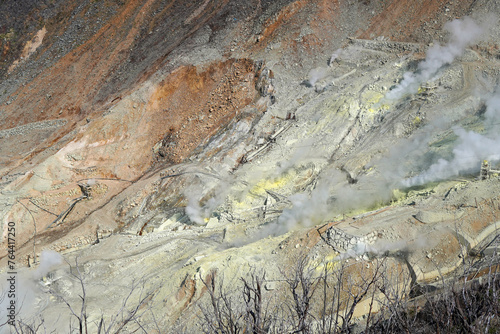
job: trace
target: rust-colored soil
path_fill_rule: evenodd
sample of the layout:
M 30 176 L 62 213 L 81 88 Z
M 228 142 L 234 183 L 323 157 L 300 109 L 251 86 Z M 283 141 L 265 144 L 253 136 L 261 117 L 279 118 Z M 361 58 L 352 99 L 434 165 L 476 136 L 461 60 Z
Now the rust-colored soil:
M 421 42 L 423 36 L 430 42 L 436 37 L 436 32 L 441 30 L 444 23 L 457 17 L 461 17 L 466 13 L 470 6 L 470 2 L 466 1 L 430 0 L 425 1 L 413 0 L 401 1 L 393 0 L 385 3 L 385 9 L 373 18 L 366 28 L 359 31 L 359 38 L 368 39 L 372 39 L 379 36 L 383 36 L 396 41 Z
M 243 59 L 241 60 L 231 60 L 218 64 L 212 64 L 202 72 L 198 73 L 198 69 L 192 66 L 180 68 L 163 80 L 155 90 L 146 108 L 152 115 L 148 123 L 152 122 L 156 127 L 149 129 L 149 134 L 153 137 L 164 136 L 157 150 L 157 159 L 173 163 L 177 163 L 185 159 L 194 148 L 214 134 L 221 125 L 226 123 L 245 107 L 256 99 L 254 64 L 249 60 Z

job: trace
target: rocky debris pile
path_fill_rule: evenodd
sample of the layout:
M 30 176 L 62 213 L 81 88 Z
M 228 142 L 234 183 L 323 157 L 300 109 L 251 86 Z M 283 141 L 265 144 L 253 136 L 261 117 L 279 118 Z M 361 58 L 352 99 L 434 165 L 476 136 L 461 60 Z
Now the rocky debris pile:
M 72 238 L 63 242 L 54 243 L 50 248 L 55 251 L 63 254 L 67 252 L 72 252 L 78 249 L 80 249 L 89 245 L 94 245 L 98 243 L 103 239 L 110 237 L 113 233 L 113 231 L 108 229 L 96 229 L 95 234 L 89 234 L 72 237 Z
M 326 241 L 336 252 L 343 253 L 354 248 L 358 245 L 366 245 L 373 244 L 377 240 L 378 234 L 376 231 L 371 232 L 365 236 L 361 237 L 351 235 L 335 227 L 330 227 L 326 232 Z
M 227 126 L 231 119 L 237 115 L 242 115 L 245 111 L 257 109 L 265 112 L 270 103 L 254 101 L 257 94 L 259 73 L 254 62 L 248 59 L 230 59 L 223 62 L 215 62 L 201 72 L 199 67 L 189 66 L 181 67 L 162 80 L 153 97 L 149 101 L 148 107 L 156 111 L 160 122 L 167 122 L 168 127 L 163 133 L 163 138 L 156 143 L 152 149 L 155 160 L 167 163 L 180 163 L 201 144 L 206 143 L 222 127 Z M 258 116 L 255 112 L 252 116 Z M 196 132 L 196 136 L 191 135 Z
M 266 67 L 265 66 L 264 62 L 261 61 L 256 63 L 256 69 L 258 78 L 256 82 L 256 88 L 259 93 L 263 97 L 269 96 L 272 105 L 275 101 L 275 89 L 273 83 L 274 75 L 273 71 Z
M 54 129 L 62 126 L 66 124 L 68 120 L 62 119 L 58 120 L 50 120 L 31 123 L 23 125 L 13 128 L 2 130 L 0 132 L 0 138 L 6 138 L 17 135 L 24 135 L 28 133 L 33 130 L 45 130 Z
M 362 48 L 375 50 L 380 51 L 388 51 L 404 53 L 410 52 L 414 52 L 416 53 L 425 51 L 425 47 L 421 44 L 415 43 L 395 42 L 382 39 L 374 40 L 367 40 L 361 39 L 349 38 L 350 43 L 355 46 Z

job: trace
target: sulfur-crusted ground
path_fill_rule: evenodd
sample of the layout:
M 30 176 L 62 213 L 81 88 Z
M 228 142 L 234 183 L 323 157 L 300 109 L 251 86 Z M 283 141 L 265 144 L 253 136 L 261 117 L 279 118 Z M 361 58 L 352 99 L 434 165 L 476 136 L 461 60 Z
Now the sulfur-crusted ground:
M 496 233 L 500 180 L 494 171 L 486 180 L 477 180 L 482 160 L 490 157 L 491 170 L 498 169 L 497 122 L 498 44 L 500 33 L 495 21 L 500 9 L 498 1 L 388 1 L 133 1 L 43 1 L 35 5 L 28 1 L 4 1 L 0 5 L 0 206 L 4 232 L 9 221 L 16 223 L 16 266 L 27 266 L 45 250 L 56 250 L 74 265 L 76 259 L 85 278 L 90 323 L 117 313 L 134 282 L 145 282 L 145 291 L 156 292 L 144 320 L 156 313 L 161 332 L 173 331 L 174 324 L 196 333 L 197 301 L 207 295 L 202 281 L 217 272 L 229 289 L 237 289 L 241 277 L 253 270 L 266 271 L 268 290 L 282 293 L 281 275 L 305 254 L 310 267 L 318 273 L 347 259 L 353 276 L 385 255 L 391 268 L 412 268 L 420 284 L 430 284 L 460 266 L 469 251 Z M 80 287 L 65 262 L 54 269 L 45 282 L 59 297 L 32 283 L 34 298 L 20 315 L 41 314 L 62 333 L 72 318 L 61 298 L 78 305 Z M 468 15 L 482 24 L 476 36 L 470 27 L 443 28 L 446 22 Z M 393 96 L 410 72 L 424 79 L 402 95 Z M 32 269 L 20 269 L 20 274 L 31 279 Z M 7 252 L 3 250 L 0 262 L 5 270 Z M 456 52 L 450 61 L 439 62 L 448 53 Z M 366 305 L 356 311 L 357 317 L 367 312 Z

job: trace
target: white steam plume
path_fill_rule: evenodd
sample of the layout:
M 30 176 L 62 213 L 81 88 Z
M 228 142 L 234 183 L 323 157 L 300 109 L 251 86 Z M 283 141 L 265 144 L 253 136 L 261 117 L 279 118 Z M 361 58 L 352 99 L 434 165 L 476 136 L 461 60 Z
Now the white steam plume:
M 228 194 L 233 178 L 228 172 L 224 170 L 220 172 L 221 176 L 215 174 L 211 174 L 203 172 L 197 173 L 196 178 L 199 182 L 193 183 L 184 189 L 183 193 L 188 201 L 185 211 L 186 214 L 192 222 L 200 225 L 205 224 L 207 220 L 219 205 L 223 203 Z M 214 194 L 200 205 L 200 203 L 208 193 Z M 200 178 L 205 175 L 206 177 Z
M 311 138 L 307 138 L 301 141 L 301 145 L 296 147 L 291 155 L 290 159 L 280 162 L 277 166 L 278 168 L 272 170 L 271 177 L 277 177 L 288 171 L 299 163 L 311 159 L 322 158 L 322 155 L 318 153 L 318 151 L 313 149 L 314 147 L 314 140 Z
M 462 55 L 466 48 L 486 37 L 486 31 L 485 26 L 481 26 L 468 17 L 461 19 L 457 19 L 445 24 L 444 29 L 450 33 L 450 38 L 447 44 L 443 46 L 437 43 L 432 46 L 427 52 L 425 60 L 419 64 L 418 69 L 415 73 L 411 72 L 407 72 L 403 75 L 403 79 L 398 86 L 387 93 L 386 98 L 396 100 L 407 94 L 413 94 L 417 92 L 420 85 L 435 76 L 438 71 L 442 66 L 452 63 L 458 56 Z
M 433 231 L 433 237 L 431 238 L 427 235 L 420 235 L 412 240 L 407 240 L 405 239 L 394 241 L 383 239 L 379 239 L 373 244 L 368 244 L 364 242 L 359 242 L 343 253 L 337 256 L 336 260 L 343 260 L 351 258 L 357 258 L 369 253 L 372 256 L 383 256 L 389 253 L 403 251 L 412 253 L 413 252 L 424 249 L 429 249 L 435 247 L 439 242 L 439 236 L 444 235 L 443 231 L 439 230 L 437 231 Z
M 188 199 L 188 203 L 185 209 L 185 212 L 188 216 L 191 221 L 197 224 L 204 224 L 204 221 L 207 216 L 207 211 L 202 208 L 200 204 L 200 198 L 196 194 L 201 190 L 193 188 L 195 187 L 185 188 L 184 195 Z
M 472 131 L 468 131 L 458 127 L 453 130 L 458 137 L 458 143 L 453 150 L 453 158 L 450 160 L 440 159 L 429 167 L 425 172 L 417 176 L 402 181 L 404 186 L 411 186 L 418 185 L 437 180 L 441 180 L 467 172 L 479 172 L 480 167 L 482 160 L 487 160 L 491 162 L 496 162 L 500 161 L 500 94 L 497 93 L 485 102 L 487 107 L 485 114 L 485 127 L 489 127 L 484 135 Z
M 453 151 L 455 157 L 449 161 L 442 159 L 429 167 L 426 172 L 413 178 L 404 179 L 408 172 L 419 165 L 418 161 L 428 150 L 429 133 L 449 129 L 449 122 L 442 118 L 433 121 L 420 136 L 416 136 L 391 150 L 390 154 L 376 162 L 377 169 L 368 175 L 358 176 L 355 184 L 350 184 L 347 180 L 345 174 L 337 170 L 327 170 L 323 172 L 316 188 L 309 194 L 304 193 L 288 197 L 293 207 L 284 210 L 276 222 L 264 226 L 259 233 L 260 237 L 283 234 L 293 229 L 315 225 L 327 219 L 362 208 L 368 208 L 377 204 L 387 203 L 393 195 L 393 189 L 421 184 L 440 179 L 445 179 L 476 168 L 479 172 L 479 165 L 484 158 L 493 161 L 500 161 L 500 94 L 491 98 L 487 101 L 486 122 L 495 128 L 490 131 L 491 136 L 475 133 L 458 128 L 454 131 L 458 137 L 458 144 Z M 401 157 L 408 159 L 406 163 L 401 163 Z
M 331 56 L 329 60 L 329 65 L 333 65 L 331 64 L 342 55 L 343 51 L 344 50 L 340 48 L 336 50 Z
M 188 200 L 188 203 L 185 209 L 186 214 L 192 222 L 201 225 L 205 224 L 207 219 L 208 219 L 216 208 L 222 203 L 226 196 L 228 187 L 224 187 L 222 182 L 215 188 L 215 192 L 214 196 L 210 198 L 200 206 L 200 201 L 202 200 L 205 189 L 201 186 L 192 186 L 185 189 L 184 194 Z
M 305 227 L 312 226 L 321 222 L 326 219 L 331 209 L 329 203 L 330 195 L 329 182 L 321 182 L 319 186 L 312 191 L 311 194 L 301 193 L 293 195 L 287 198 L 293 205 L 289 208 L 285 209 L 276 221 L 263 226 L 261 230 L 255 235 L 250 237 L 246 242 L 252 242 L 270 236 L 278 236 L 300 227 Z
M 11 300 L 15 300 L 17 313 L 15 317 L 16 321 L 21 320 L 28 323 L 33 317 L 37 316 L 40 306 L 44 300 L 44 292 L 42 286 L 39 282 L 41 278 L 45 277 L 54 267 L 62 262 L 62 256 L 58 253 L 54 251 L 42 251 L 40 258 L 40 265 L 34 270 L 27 270 L 25 267 L 17 271 L 17 275 L 1 274 L 0 279 L 2 291 L 0 295 L 0 319 L 2 319 L 0 326 L 4 321 L 8 320 L 9 312 L 8 308 L 10 305 Z M 9 326 L 0 327 L 0 333 L 10 333 Z M 9 291 L 13 291 L 15 295 L 9 298 Z M 11 282 L 15 282 L 15 288 L 11 290 Z
M 285 209 L 278 219 L 278 225 L 280 228 L 273 233 L 281 233 L 286 232 L 298 226 L 312 226 L 319 223 L 324 220 L 329 210 L 328 203 L 330 196 L 328 183 L 324 182 L 312 191 L 310 196 L 304 193 L 292 195 L 288 199 L 292 202 L 292 207 Z
M 317 83 L 316 82 L 328 76 L 329 75 L 328 70 L 327 68 L 321 67 L 320 67 L 312 69 L 309 73 L 309 82 L 311 86 L 313 86 Z
M 57 265 L 62 263 L 63 259 L 61 255 L 55 251 L 47 250 L 43 250 L 40 256 L 40 264 L 33 273 L 33 278 L 36 280 L 40 279 L 47 275 L 50 270 Z
M 223 202 L 228 192 L 221 189 L 225 188 L 221 186 L 217 190 L 216 195 L 208 200 L 202 205 L 200 205 L 200 200 L 199 196 L 196 196 L 196 188 L 192 188 L 185 192 L 188 199 L 188 204 L 185 209 L 185 212 L 188 216 L 191 221 L 197 224 L 202 225 L 206 223 L 206 221 L 220 204 Z M 201 189 L 197 188 L 200 192 L 197 194 L 201 194 Z M 227 189 L 230 187 L 225 187 Z
M 482 160 L 496 161 L 500 161 L 500 136 L 490 138 L 472 131 L 467 131 L 458 127 L 455 131 L 459 138 L 459 143 L 453 150 L 454 158 L 450 160 L 440 159 L 435 163 L 430 166 L 428 170 L 421 174 L 406 180 L 402 183 L 406 186 L 411 186 L 418 185 L 437 180 L 441 180 L 467 172 L 479 172 L 479 168 Z
M 318 67 L 311 70 L 310 71 L 308 75 L 310 85 L 313 86 L 319 81 L 331 75 L 328 68 L 326 67 Z M 341 56 L 345 54 L 345 52 L 343 49 L 339 48 L 333 53 L 328 61 L 328 65 L 331 66 L 335 60 L 339 59 Z
M 375 203 L 386 201 L 391 198 L 392 192 L 388 182 L 376 176 L 366 177 L 361 177 L 356 184 L 349 184 L 344 173 L 337 170 L 328 170 L 323 172 L 323 176 L 317 182 L 318 185 L 310 194 L 304 193 L 293 195 L 288 198 L 292 204 L 292 207 L 285 209 L 276 222 L 267 225 L 263 227 L 259 234 L 260 238 L 272 235 L 281 235 L 297 228 L 313 226 L 322 222 L 329 218 L 348 212 L 361 207 L 367 207 Z

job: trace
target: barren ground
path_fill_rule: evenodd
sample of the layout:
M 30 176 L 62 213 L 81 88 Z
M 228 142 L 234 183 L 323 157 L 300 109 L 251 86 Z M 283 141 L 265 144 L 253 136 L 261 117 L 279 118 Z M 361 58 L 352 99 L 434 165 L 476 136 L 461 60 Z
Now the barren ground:
M 300 255 L 307 255 L 309 266 L 317 271 L 346 257 L 352 276 L 374 261 L 374 254 L 389 254 L 389 268 L 405 267 L 393 253 L 408 252 L 407 262 L 421 284 L 429 284 L 460 267 L 469 252 L 480 249 L 497 231 L 500 185 L 497 173 L 481 181 L 478 177 L 482 156 L 472 154 L 474 168 L 417 184 L 403 183 L 426 172 L 440 158 L 451 162 L 462 142 L 456 128 L 491 137 L 498 131 L 488 109 L 498 83 L 500 30 L 494 21 L 452 61 L 443 65 L 414 91 L 394 100 L 385 96 L 401 82 L 406 71 L 416 73 L 432 45 L 450 43 L 450 33 L 442 29 L 446 22 L 469 16 L 478 21 L 500 12 L 499 1 L 317 1 L 313 0 L 247 1 L 178 1 L 140 0 L 57 1 L 4 1 L 0 3 L 0 204 L 3 241 L 6 245 L 8 221 L 16 224 L 16 265 L 21 276 L 33 284 L 34 298 L 19 316 L 40 314 L 62 334 L 72 318 L 65 305 L 32 278 L 43 250 L 55 250 L 73 265 L 77 259 L 88 286 L 88 313 L 91 320 L 117 313 L 133 282 L 142 281 L 156 296 L 149 305 L 159 317 L 161 332 L 175 332 L 174 328 L 196 331 L 197 301 L 207 296 L 201 278 L 207 279 L 215 272 L 224 277 L 227 289 L 237 289 L 239 278 L 252 270 L 265 271 L 269 282 L 276 282 Z M 78 303 L 78 289 L 66 262 L 52 268 L 44 283 L 72 303 Z M 7 247 L 0 251 L 1 271 L 7 271 Z M 366 305 L 356 310 L 356 317 L 367 313 Z M 272 291 L 284 291 L 280 283 L 272 283 Z M 491 160 L 491 169 L 499 169 L 496 160 Z M 493 148 L 487 157 L 498 154 Z

